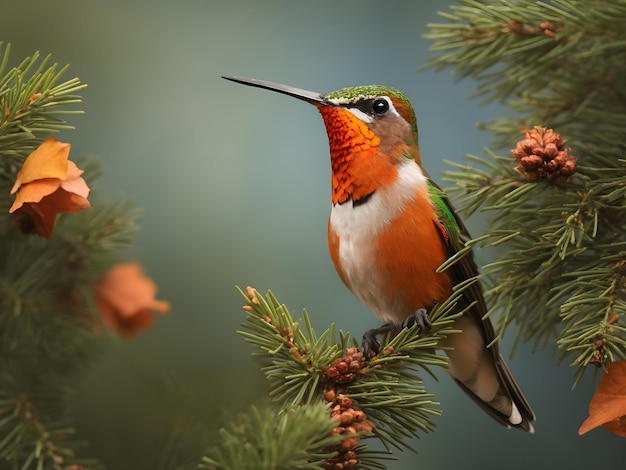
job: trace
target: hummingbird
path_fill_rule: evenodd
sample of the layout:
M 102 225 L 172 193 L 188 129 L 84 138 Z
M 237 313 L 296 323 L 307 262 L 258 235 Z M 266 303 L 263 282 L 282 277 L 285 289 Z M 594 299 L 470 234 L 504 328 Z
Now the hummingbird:
M 363 347 L 366 354 L 379 352 L 377 335 L 417 324 L 426 333 L 431 327 L 427 312 L 451 295 L 454 286 L 478 275 L 478 268 L 470 252 L 444 271 L 439 272 L 438 268 L 461 249 L 465 240 L 470 238 L 466 228 L 441 189 L 436 185 L 422 166 L 419 147 L 417 122 L 413 106 L 404 94 L 393 88 L 379 85 L 355 86 L 323 94 L 257 79 L 223 76 L 227 80 L 284 94 L 314 105 L 322 116 L 328 136 L 332 174 L 331 179 L 332 206 L 328 226 L 328 243 L 331 259 L 340 278 L 350 291 L 371 311 L 384 322 L 383 326 L 367 331 L 363 337 Z M 462 290 L 461 307 L 468 307 L 465 313 L 456 319 L 454 328 L 462 331 L 443 340 L 453 379 L 475 403 L 500 424 L 532 433 L 535 415 L 500 353 L 493 326 L 486 314 L 487 308 L 480 283 L 474 282 Z

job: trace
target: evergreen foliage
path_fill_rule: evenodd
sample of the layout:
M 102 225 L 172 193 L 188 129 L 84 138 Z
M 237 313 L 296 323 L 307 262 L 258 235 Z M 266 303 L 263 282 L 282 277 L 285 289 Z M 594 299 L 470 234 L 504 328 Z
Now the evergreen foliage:
M 288 409 L 281 413 L 270 407 L 260 409 L 254 408 L 250 413 L 240 415 L 238 419 L 220 432 L 221 443 L 211 451 L 216 457 L 204 457 L 200 468 L 231 470 L 280 470 L 303 469 L 312 470 L 321 468 L 325 460 L 332 455 L 328 452 L 323 452 L 324 448 L 337 444 L 340 436 L 329 434 L 336 424 L 331 420 L 326 405 L 319 402 L 314 405 L 296 407 Z
M 4 195 L 0 200 L 0 469 L 31 469 L 72 470 L 82 468 L 97 469 L 102 467 L 96 460 L 83 457 L 85 444 L 76 438 L 68 408 L 69 399 L 76 393 L 78 382 L 90 368 L 101 340 L 96 333 L 101 327 L 93 305 L 94 284 L 106 269 L 118 259 L 117 251 L 130 245 L 136 228 L 137 213 L 128 202 L 121 200 L 105 202 L 93 197 L 91 210 L 60 217 L 50 240 L 24 234 L 14 224 L 8 208 L 13 198 L 9 193 L 25 157 L 51 133 L 73 128 L 62 117 L 80 113 L 75 107 L 82 101 L 77 93 L 86 87 L 76 78 L 62 80 L 68 68 L 50 63 L 50 56 L 42 59 L 36 54 L 9 68 L 9 47 L 0 44 L 0 194 Z M 89 183 L 101 171 L 95 162 L 82 161 Z
M 433 417 L 440 414 L 433 396 L 426 391 L 419 375 L 424 372 L 432 374 L 430 367 L 447 368 L 447 357 L 435 350 L 443 336 L 457 333 L 452 328 L 453 320 L 464 312 L 455 310 L 462 287 L 445 302 L 437 306 L 430 314 L 433 329 L 426 335 L 420 334 L 418 325 L 404 329 L 397 336 L 385 338 L 379 355 L 369 358 L 364 358 L 349 335 L 335 331 L 333 324 L 319 336 L 312 327 L 306 310 L 301 321 L 294 320 L 287 307 L 281 304 L 270 291 L 265 298 L 249 287 L 244 295 L 247 304 L 244 308 L 248 313 L 240 334 L 254 347 L 253 354 L 260 357 L 264 365 L 263 370 L 270 384 L 269 396 L 273 403 L 269 410 L 254 410 L 234 428 L 222 432 L 222 442 L 211 450 L 204 460 L 210 468 L 223 469 L 245 468 L 355 468 L 347 464 L 343 467 L 329 467 L 327 463 L 349 445 L 360 468 L 369 469 L 385 468 L 380 461 L 391 457 L 391 449 L 411 448 L 407 440 L 434 430 Z M 326 422 L 331 424 L 330 428 L 321 425 L 318 419 L 297 420 L 302 445 L 289 447 L 291 454 L 287 454 L 280 436 L 266 442 L 262 436 L 288 426 L 281 417 L 284 413 L 317 413 L 323 409 Z M 359 438 L 378 437 L 388 452 L 368 451 L 365 445 L 357 445 Z M 286 466 L 271 467 L 275 456 L 282 452 L 284 462 L 294 462 Z M 346 424 L 344 415 L 335 412 L 339 410 L 349 416 L 352 412 L 356 417 L 355 424 Z M 342 433 L 354 425 L 358 438 L 354 440 L 351 432 Z M 341 440 L 336 448 L 332 448 L 332 438 Z M 358 423 L 367 423 L 359 433 Z M 252 467 L 244 466 L 246 461 L 255 462 Z M 322 443 L 315 446 L 315 439 Z M 334 431 L 329 438 L 329 429 Z
M 511 323 L 517 326 L 517 340 L 532 341 L 536 347 L 555 347 L 576 367 L 575 384 L 589 365 L 598 366 L 626 357 L 625 299 L 626 285 L 626 160 L 625 155 L 626 101 L 624 24 L 626 20 L 626 1 L 553 0 L 549 2 L 522 0 L 463 0 L 442 15 L 448 23 L 429 25 L 435 54 L 429 66 L 478 80 L 477 96 L 501 101 L 515 111 L 514 117 L 497 119 L 483 126 L 494 134 L 494 148 L 516 149 L 510 157 L 487 149 L 484 156 L 468 155 L 465 164 L 454 163 L 445 176 L 461 210 L 468 214 L 481 210 L 493 215 L 484 235 L 473 240 L 441 269 L 451 265 L 472 248 L 501 247 L 497 259 L 483 267 L 480 279 L 487 285 L 488 304 L 502 334 Z M 86 458 L 83 444 L 76 436 L 67 404 L 92 361 L 98 344 L 93 285 L 118 258 L 118 251 L 132 244 L 138 213 L 124 200 L 104 201 L 91 197 L 91 210 L 60 217 L 51 240 L 25 236 L 11 223 L 9 193 L 25 157 L 51 133 L 72 128 L 63 117 L 79 113 L 83 85 L 78 79 L 62 80 L 67 70 L 36 54 L 9 68 L 8 49 L 0 44 L 0 193 L 8 196 L 0 199 L 0 470 L 71 470 L 103 468 L 95 459 Z M 263 297 L 251 289 L 243 293 L 247 314 L 240 333 L 259 358 L 270 387 L 269 401 L 238 417 L 223 429 L 198 466 L 204 469 L 283 469 L 345 468 L 384 469 L 394 450 L 412 448 L 410 440 L 434 429 L 439 406 L 419 376 L 447 366 L 447 357 L 436 349 L 442 337 L 457 333 L 453 328 L 459 292 L 477 279 L 471 279 L 429 314 L 433 330 L 423 335 L 417 325 L 383 339 L 379 355 L 364 358 L 352 337 L 331 327 L 317 335 L 305 310 L 299 321 L 270 293 Z M 165 450 L 175 468 L 188 468 L 173 461 L 187 449 L 182 441 Z M 88 183 L 101 171 L 93 161 L 81 161 Z M 377 440 L 385 451 L 368 449 Z
M 463 0 L 442 15 L 449 22 L 429 25 L 435 54 L 429 65 L 438 69 L 450 67 L 460 77 L 472 77 L 478 81 L 478 94 L 488 100 L 498 99 L 515 111 L 514 117 L 497 119 L 484 126 L 494 133 L 494 146 L 514 149 L 514 157 L 526 143 L 520 131 L 532 131 L 535 126 L 550 128 L 561 135 L 577 160 L 574 176 L 552 180 L 527 174 L 514 158 L 487 151 L 484 157 L 468 155 L 466 164 L 456 164 L 444 175 L 461 209 L 468 215 L 480 209 L 492 215 L 485 235 L 471 242 L 474 247 L 500 246 L 504 249 L 496 260 L 483 267 L 482 279 L 490 286 L 487 293 L 491 313 L 498 313 L 501 334 L 509 323 L 517 324 L 517 338 L 545 348 L 556 345 L 577 369 L 574 381 L 579 381 L 586 367 L 626 358 L 626 329 L 623 325 L 626 285 L 626 205 L 626 187 L 623 182 L 626 175 L 626 82 L 621 78 L 626 71 L 626 49 L 624 41 L 625 1 L 554 0 L 550 2 L 493 0 L 485 2 Z M 543 156 L 543 165 L 551 165 L 549 156 Z M 543 148 L 534 153 L 543 155 Z
M 10 45 L 4 46 L 0 41 L 0 106 L 3 112 L 0 124 L 0 151 L 3 157 L 3 162 L 12 155 L 19 159 L 35 147 L 43 135 L 62 130 L 73 129 L 61 116 L 83 113 L 81 111 L 67 106 L 80 104 L 82 98 L 76 93 L 87 87 L 77 78 L 61 81 L 69 66 L 59 68 L 58 63 L 50 64 L 51 56 L 47 56 L 41 60 L 38 52 L 23 60 L 19 65 L 8 70 Z

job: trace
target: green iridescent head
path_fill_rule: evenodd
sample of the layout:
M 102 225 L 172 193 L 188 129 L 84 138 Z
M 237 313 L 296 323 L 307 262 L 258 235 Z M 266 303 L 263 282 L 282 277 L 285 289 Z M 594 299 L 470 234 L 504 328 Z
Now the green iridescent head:
M 326 94 L 320 95 L 322 99 L 329 101 L 336 105 L 343 106 L 357 105 L 362 102 L 374 100 L 377 98 L 388 97 L 392 102 L 396 111 L 408 122 L 414 132 L 417 136 L 417 123 L 414 110 L 408 98 L 402 93 L 395 88 L 379 85 L 367 85 L 365 86 L 360 86 L 343 88 Z

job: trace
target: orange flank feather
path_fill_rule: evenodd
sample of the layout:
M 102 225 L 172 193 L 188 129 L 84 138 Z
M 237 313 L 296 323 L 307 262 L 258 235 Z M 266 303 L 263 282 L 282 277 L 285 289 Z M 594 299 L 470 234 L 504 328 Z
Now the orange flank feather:
M 416 191 L 416 196 L 377 237 L 377 263 L 385 281 L 385 290 L 391 298 L 403 299 L 404 307 L 403 317 L 394 319 L 398 324 L 418 309 L 422 308 L 429 309 L 437 303 L 446 300 L 452 292 L 452 281 L 448 273 L 438 273 L 437 269 L 448 257 L 448 251 L 438 229 L 439 222 L 425 189 Z
M 381 186 L 393 183 L 397 177 L 397 170 L 394 165 L 400 157 L 396 157 L 391 154 L 384 155 L 379 153 L 380 140 L 368 126 L 352 113 L 339 107 L 319 107 L 328 134 L 332 169 L 332 204 L 341 204 L 351 198 L 357 200 L 371 193 Z

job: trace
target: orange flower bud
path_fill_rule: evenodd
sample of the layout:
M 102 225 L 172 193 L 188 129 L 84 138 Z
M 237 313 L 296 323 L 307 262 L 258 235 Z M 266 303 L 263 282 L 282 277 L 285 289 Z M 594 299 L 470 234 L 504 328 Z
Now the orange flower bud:
M 170 308 L 169 302 L 155 300 L 157 288 L 155 284 L 151 279 L 144 275 L 139 264 L 135 263 L 116 264 L 105 274 L 95 287 L 95 298 L 96 304 L 105 321 L 113 329 L 124 336 L 130 337 L 135 335 L 152 324 L 154 320 L 152 312 L 167 313 Z
M 57 214 L 65 212 L 76 212 L 91 206 L 87 199 L 90 189 L 80 174 L 84 173 L 72 162 L 68 160 L 71 144 L 58 142 L 55 137 L 49 137 L 33 152 L 25 160 L 22 168 L 18 174 L 10 194 L 16 194 L 15 201 L 9 210 L 14 216 L 14 220 L 25 233 L 33 233 L 49 239 L 52 234 Z

